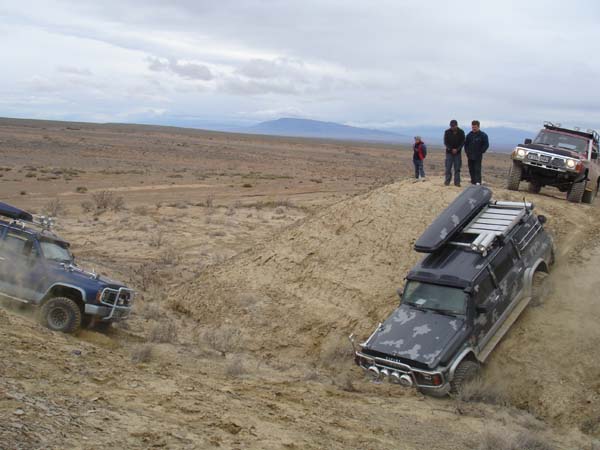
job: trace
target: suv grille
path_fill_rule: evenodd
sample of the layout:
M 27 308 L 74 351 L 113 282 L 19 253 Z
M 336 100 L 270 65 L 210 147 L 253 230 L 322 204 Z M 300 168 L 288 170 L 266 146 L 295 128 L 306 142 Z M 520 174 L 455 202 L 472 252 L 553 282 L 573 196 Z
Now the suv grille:
M 117 297 L 117 290 L 105 290 L 101 298 L 101 302 L 113 306 Z M 119 297 L 119 301 L 117 302 L 117 306 L 129 306 L 131 303 L 131 297 L 132 297 L 131 293 L 127 291 L 122 291 Z

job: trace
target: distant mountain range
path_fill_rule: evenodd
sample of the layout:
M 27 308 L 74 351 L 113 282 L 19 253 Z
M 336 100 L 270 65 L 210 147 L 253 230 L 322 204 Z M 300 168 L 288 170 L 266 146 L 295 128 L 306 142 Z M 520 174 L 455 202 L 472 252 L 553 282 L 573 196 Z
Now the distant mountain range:
M 377 130 L 343 125 L 338 123 L 296 118 L 281 118 L 276 120 L 263 122 L 250 127 L 239 128 L 235 131 L 246 133 L 296 137 L 324 138 L 330 139 L 407 144 L 412 144 L 414 135 L 419 135 L 427 144 L 443 146 L 443 134 L 446 127 L 427 126 L 421 127 L 397 127 L 390 131 Z M 491 150 L 502 151 L 511 150 L 517 144 L 522 142 L 526 138 L 532 138 L 536 134 L 526 130 L 504 127 L 492 127 L 483 129 L 490 136 Z M 467 134 L 470 130 L 470 126 L 463 128 Z
M 303 137 L 336 139 L 349 140 L 395 142 L 406 142 L 410 140 L 410 136 L 405 136 L 398 133 L 343 125 L 338 123 L 296 118 L 281 118 L 279 119 L 260 123 L 245 129 L 244 131 L 256 134 Z

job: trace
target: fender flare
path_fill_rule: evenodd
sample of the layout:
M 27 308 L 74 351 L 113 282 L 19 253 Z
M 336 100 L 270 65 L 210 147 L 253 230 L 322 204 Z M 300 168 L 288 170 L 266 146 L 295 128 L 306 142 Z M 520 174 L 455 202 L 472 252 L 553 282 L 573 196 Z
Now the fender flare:
M 57 287 L 63 287 L 71 289 L 78 291 L 81 295 L 81 299 L 83 304 L 87 303 L 86 293 L 83 289 L 77 286 L 66 283 L 62 283 L 58 282 L 60 283 L 55 283 L 50 286 L 47 290 L 41 297 L 38 303 L 40 306 L 44 303 L 50 298 L 50 292 Z
M 448 373 L 448 377 L 447 381 L 451 381 L 454 377 L 455 370 L 462 361 L 470 355 L 477 361 L 478 361 L 475 350 L 469 346 L 461 351 L 455 358 L 451 364 Z
M 549 273 L 548 265 L 543 258 L 539 258 L 533 265 L 532 267 L 526 270 L 523 276 L 524 278 L 524 285 L 526 297 L 531 297 L 532 293 L 532 289 L 533 275 L 539 270 L 545 273 Z

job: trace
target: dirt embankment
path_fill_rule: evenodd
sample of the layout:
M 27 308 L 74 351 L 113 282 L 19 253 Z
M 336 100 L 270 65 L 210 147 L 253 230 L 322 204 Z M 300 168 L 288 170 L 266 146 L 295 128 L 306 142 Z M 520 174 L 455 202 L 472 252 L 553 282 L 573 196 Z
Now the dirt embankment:
M 598 436 L 597 346 L 600 334 L 593 322 L 599 312 L 595 302 L 596 281 L 594 264 L 600 259 L 597 238 L 600 213 L 595 206 L 573 205 L 552 197 L 493 189 L 495 199 L 521 200 L 525 196 L 536 204 L 537 213 L 548 215 L 548 229 L 555 235 L 559 262 L 551 280 L 555 290 L 542 306 L 529 309 L 491 357 L 486 377 L 510 380 L 507 390 L 514 404 L 539 416 L 539 421 L 523 410 L 426 398 L 414 392 L 364 381 L 360 371 L 351 365 L 346 337 L 352 331 L 364 338 L 396 305 L 395 289 L 403 284 L 404 275 L 420 256 L 412 250 L 413 243 L 434 217 L 459 193 L 459 189 L 442 187 L 440 178 L 424 183 L 400 182 L 342 201 L 290 226 L 251 249 L 206 270 L 194 282 L 180 287 L 168 300 L 175 309 L 194 320 L 181 322 L 180 342 L 156 345 L 151 361 L 135 365 L 128 356 L 138 337 L 118 330 L 108 337 L 87 331 L 76 337 L 55 334 L 24 318 L 0 310 L 0 447 L 94 447 L 141 448 L 160 446 L 171 448 L 363 448 L 452 449 L 477 448 L 488 429 L 508 437 L 522 432 L 538 434 L 557 448 L 589 448 L 590 436 Z M 188 338 L 183 325 L 212 338 L 212 353 Z

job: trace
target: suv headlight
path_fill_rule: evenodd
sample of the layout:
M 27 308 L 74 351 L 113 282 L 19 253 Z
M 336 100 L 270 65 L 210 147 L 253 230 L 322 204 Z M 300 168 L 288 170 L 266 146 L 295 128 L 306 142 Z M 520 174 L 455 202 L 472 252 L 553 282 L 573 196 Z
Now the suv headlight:
M 525 149 L 520 148 L 516 148 L 513 152 L 513 157 L 517 159 L 524 159 L 526 155 L 526 153 Z
M 566 163 L 567 168 L 572 169 L 574 169 L 576 166 L 576 162 L 572 159 L 568 159 L 567 158 Z

